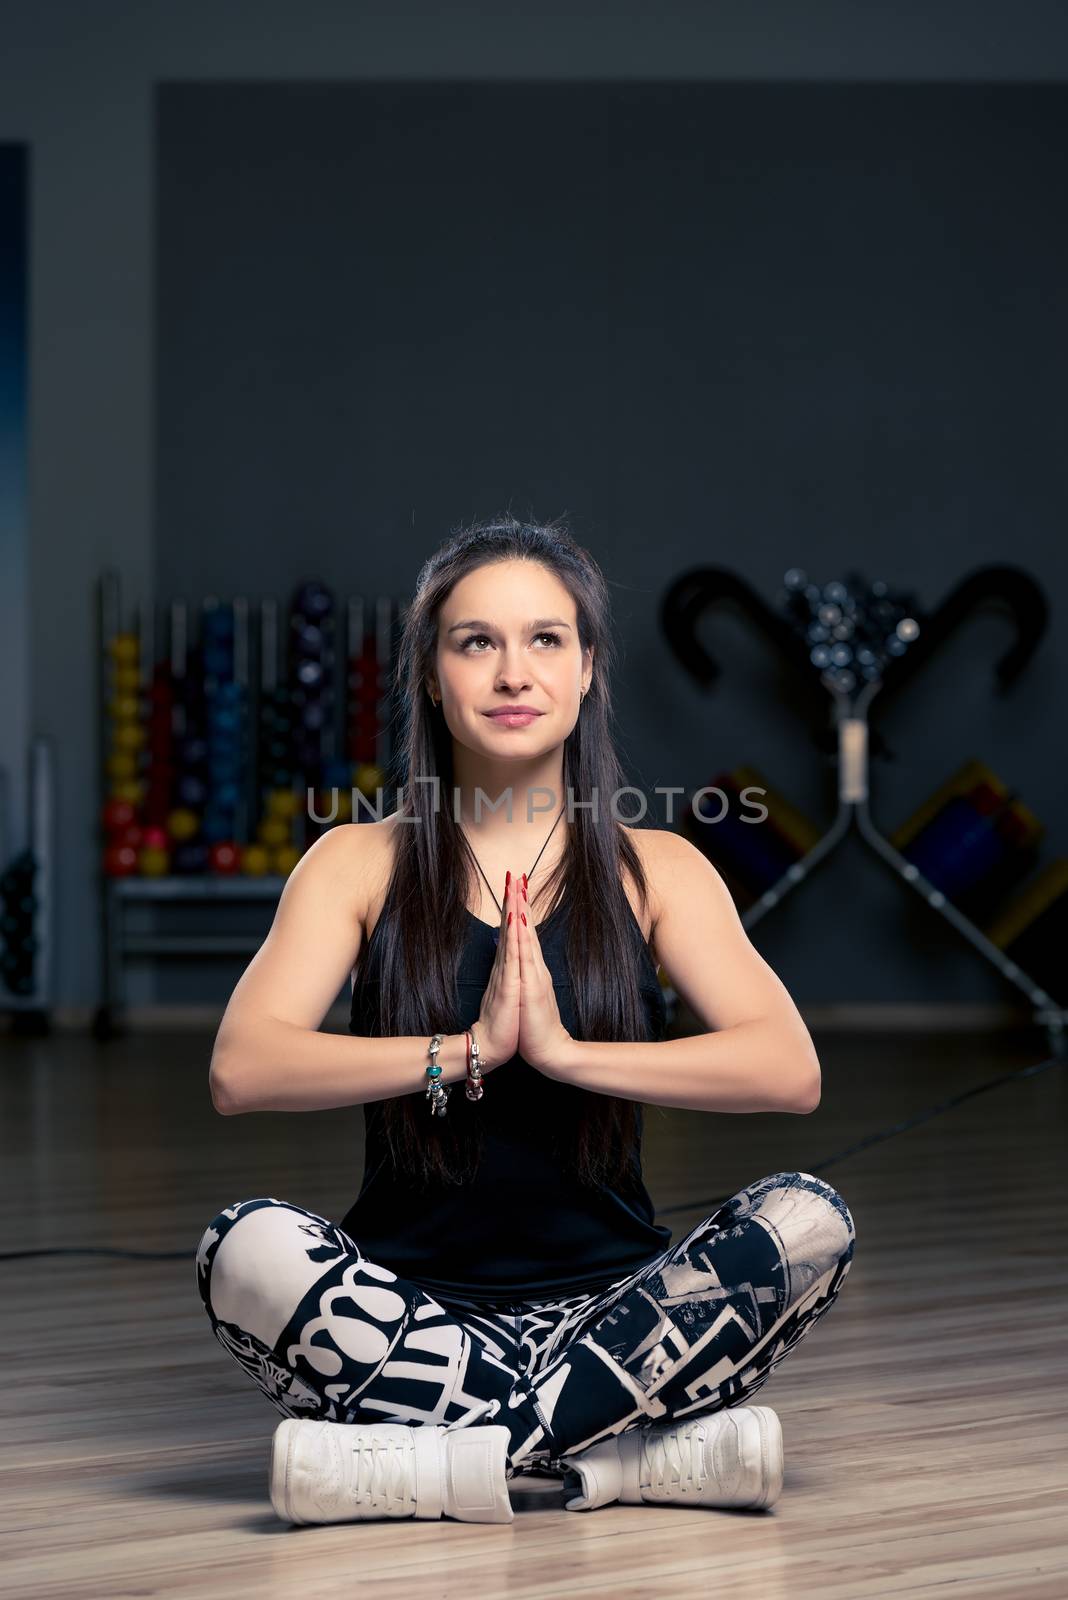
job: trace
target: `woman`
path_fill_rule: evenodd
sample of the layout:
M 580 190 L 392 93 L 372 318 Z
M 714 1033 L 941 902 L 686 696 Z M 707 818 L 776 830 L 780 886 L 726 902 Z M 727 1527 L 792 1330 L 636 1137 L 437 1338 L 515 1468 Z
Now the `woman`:
M 197 1282 L 215 1334 L 284 1416 L 272 1440 L 270 1491 L 276 1513 L 294 1523 L 409 1516 L 511 1521 L 507 1482 L 520 1471 L 563 1475 L 574 1511 L 619 1501 L 769 1507 L 782 1487 L 782 1433 L 773 1410 L 748 1403 L 781 1358 L 832 1304 L 851 1265 L 855 1227 L 841 1195 L 810 1173 L 778 1172 L 741 1190 L 674 1245 L 654 1215 L 641 1173 L 642 1102 L 716 1112 L 814 1110 L 821 1075 L 810 1037 L 784 987 L 748 941 L 720 875 L 679 833 L 621 824 L 623 780 L 610 729 L 614 642 L 605 577 L 562 525 L 527 525 L 510 518 L 457 532 L 424 565 L 404 625 L 397 672 L 405 709 L 399 810 L 385 820 L 332 828 L 307 852 L 287 882 L 269 936 L 236 987 L 219 1029 L 209 1074 L 214 1105 L 223 1113 L 366 1106 L 365 1174 L 360 1194 L 339 1225 L 291 1203 L 261 1196 L 225 1207 L 206 1229 L 197 1252 Z M 709 1031 L 666 1041 L 658 962 Z M 316 1031 L 354 964 L 351 1038 Z

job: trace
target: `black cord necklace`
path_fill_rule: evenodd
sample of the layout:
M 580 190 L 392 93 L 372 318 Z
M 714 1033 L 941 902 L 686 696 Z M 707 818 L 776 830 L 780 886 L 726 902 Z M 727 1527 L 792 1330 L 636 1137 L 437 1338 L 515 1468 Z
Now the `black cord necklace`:
M 489 880 L 480 865 L 467 837 L 464 832 L 465 841 L 473 859 L 484 879 L 496 906 L 499 912 L 503 915 L 503 908 L 497 900 Z M 538 853 L 534 863 L 527 875 L 528 883 L 536 868 L 538 863 L 564 812 L 563 807 L 556 819 L 550 832 Z M 500 930 L 498 926 L 493 932 L 494 944 L 498 943 Z

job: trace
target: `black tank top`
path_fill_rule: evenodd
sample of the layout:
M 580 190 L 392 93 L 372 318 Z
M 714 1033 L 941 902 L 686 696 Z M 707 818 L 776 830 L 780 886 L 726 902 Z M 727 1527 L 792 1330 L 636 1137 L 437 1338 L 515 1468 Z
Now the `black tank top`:
M 365 1103 L 365 1162 L 363 1186 L 341 1223 L 367 1257 L 440 1296 L 456 1295 L 489 1303 L 557 1298 L 605 1287 L 661 1254 L 671 1240 L 671 1229 L 654 1223 L 654 1210 L 641 1173 L 642 1107 L 637 1108 L 637 1134 L 630 1154 L 636 1181 L 625 1189 L 580 1185 L 554 1146 L 553 1130 L 575 1124 L 582 1092 L 536 1071 L 518 1054 L 487 1076 L 482 1100 L 468 1102 L 461 1081 L 453 1085 L 447 1116 L 478 1116 L 487 1134 L 479 1167 L 472 1181 L 419 1188 L 396 1174 L 380 1124 L 381 1103 Z M 468 933 L 458 973 L 458 1005 L 463 1027 L 476 1020 L 496 953 L 493 928 L 468 911 Z M 567 893 L 556 909 L 537 928 L 564 1026 L 578 1039 L 565 946 Z M 667 1011 L 657 972 L 636 917 L 629 911 L 650 1038 L 663 1038 Z M 349 1031 L 365 1037 L 376 1032 L 377 923 L 353 990 Z M 424 1063 L 412 1062 L 416 1085 Z

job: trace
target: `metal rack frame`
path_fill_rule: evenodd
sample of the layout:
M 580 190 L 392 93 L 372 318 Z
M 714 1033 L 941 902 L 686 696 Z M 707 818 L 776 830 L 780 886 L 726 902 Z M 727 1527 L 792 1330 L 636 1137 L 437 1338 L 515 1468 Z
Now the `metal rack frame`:
M 795 863 L 740 916 L 744 927 L 751 928 L 828 857 L 854 824 L 863 839 L 910 889 L 914 890 L 1012 984 L 1026 995 L 1033 1009 L 1034 1021 L 1046 1030 L 1052 1053 L 1059 1057 L 1068 1056 L 1068 1013 L 1036 982 L 991 941 L 877 829 L 869 810 L 869 742 L 868 705 L 882 684 L 873 679 L 852 702 L 849 695 L 826 684 L 835 701 L 838 743 L 838 807 L 833 825 L 801 859 Z
M 103 889 L 102 998 L 93 1022 L 93 1034 L 101 1040 L 116 1036 L 119 1031 L 117 1019 L 125 1007 L 124 967 L 127 959 L 150 956 L 255 955 L 263 938 L 249 935 L 129 933 L 126 926 L 127 906 L 185 903 L 250 903 L 277 902 L 286 880 L 280 877 L 232 878 L 213 875 L 173 876 L 157 879 L 138 877 L 105 879 Z

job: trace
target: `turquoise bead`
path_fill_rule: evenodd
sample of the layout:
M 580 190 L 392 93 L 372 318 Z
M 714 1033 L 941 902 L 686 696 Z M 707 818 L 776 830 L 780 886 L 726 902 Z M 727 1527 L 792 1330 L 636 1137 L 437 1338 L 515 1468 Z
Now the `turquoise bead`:
M 442 1069 L 439 1065 L 432 1065 L 427 1067 L 426 1074 L 428 1077 L 435 1078 L 440 1077 Z

